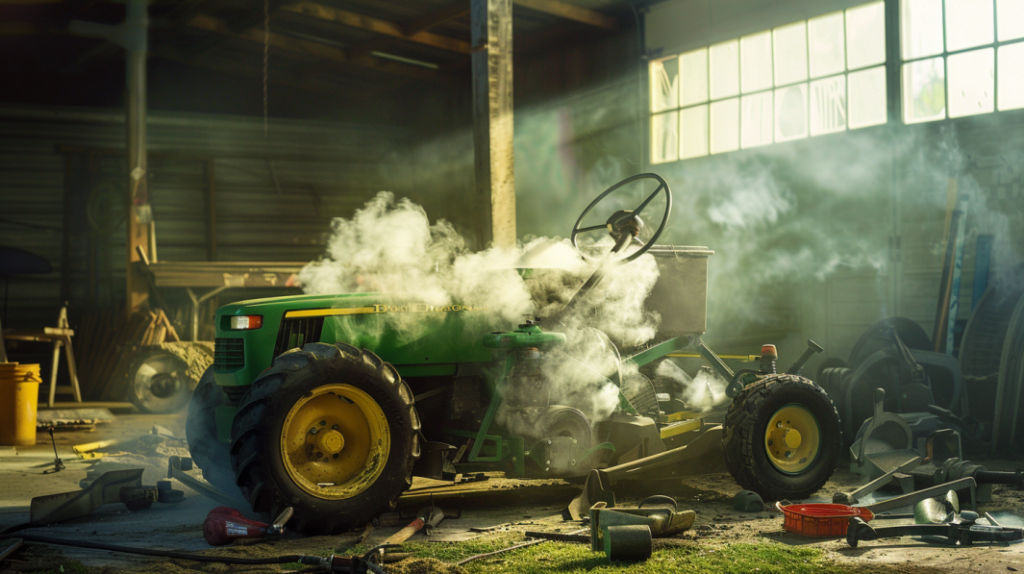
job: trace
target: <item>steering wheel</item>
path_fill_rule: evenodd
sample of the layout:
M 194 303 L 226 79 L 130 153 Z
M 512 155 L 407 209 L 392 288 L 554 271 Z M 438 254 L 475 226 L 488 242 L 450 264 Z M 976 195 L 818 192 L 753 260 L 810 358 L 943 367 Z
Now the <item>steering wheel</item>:
M 633 261 L 648 251 L 654 244 L 666 227 L 672 205 L 672 196 L 668 183 L 660 176 L 653 173 L 645 173 L 629 177 L 608 188 L 594 199 L 584 210 L 573 227 L 571 234 L 571 244 L 584 259 L 590 261 L 595 260 L 582 252 L 578 246 L 577 237 L 581 233 L 605 230 L 614 235 L 617 232 L 622 233 L 621 226 L 639 215 L 657 195 L 660 191 L 664 190 L 666 198 L 665 210 L 659 226 L 647 243 L 635 252 L 621 259 L 621 263 Z M 605 224 L 580 228 L 581 223 L 588 213 L 601 201 L 619 188 L 636 181 L 645 179 L 655 180 L 660 185 L 636 209 L 617 212 L 611 216 Z M 623 249 L 626 244 L 617 242 L 618 251 Z

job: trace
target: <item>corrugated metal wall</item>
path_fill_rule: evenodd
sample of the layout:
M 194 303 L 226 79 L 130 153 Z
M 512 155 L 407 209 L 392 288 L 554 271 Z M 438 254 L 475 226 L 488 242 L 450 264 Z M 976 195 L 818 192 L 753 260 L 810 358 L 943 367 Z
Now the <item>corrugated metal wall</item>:
M 208 259 L 206 171 L 212 163 L 218 260 L 309 261 L 320 255 L 331 217 L 346 216 L 382 188 L 404 193 L 410 178 L 402 158 L 409 141 L 405 130 L 384 126 L 271 120 L 265 137 L 262 118 L 154 113 L 148 119 L 150 197 L 156 222 L 157 252 L 160 260 L 203 261 Z M 10 277 L 5 326 L 29 326 L 52 322 L 61 303 L 62 243 L 64 239 L 66 195 L 69 200 L 71 295 L 80 304 L 113 304 L 123 296 L 125 261 L 123 207 L 119 204 L 125 185 L 123 156 L 113 151 L 124 149 L 125 131 L 122 115 L 119 111 L 0 107 L 0 245 L 27 250 L 48 260 L 55 269 L 50 275 Z M 71 177 L 65 177 L 65 161 Z

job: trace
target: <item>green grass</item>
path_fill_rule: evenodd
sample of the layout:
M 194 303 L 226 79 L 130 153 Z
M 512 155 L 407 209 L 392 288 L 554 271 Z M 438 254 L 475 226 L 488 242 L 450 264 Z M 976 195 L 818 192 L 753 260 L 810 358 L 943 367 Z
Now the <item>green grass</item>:
M 592 552 L 589 545 L 569 543 L 547 542 L 473 562 L 463 566 L 471 574 L 496 574 L 511 573 L 522 574 L 587 573 L 648 573 L 725 574 L 755 573 L 762 574 L 841 574 L 852 570 L 830 562 L 819 549 L 799 548 L 770 542 L 753 544 L 724 544 L 708 542 L 694 543 L 679 541 L 678 545 L 666 547 L 655 551 L 648 561 L 636 563 L 610 563 L 603 553 Z M 471 556 L 512 546 L 525 540 L 521 535 L 505 534 L 487 538 L 455 543 L 414 542 L 403 545 L 402 551 L 423 558 L 429 557 L 452 563 Z M 367 548 L 359 546 L 346 550 L 345 554 L 364 552 Z

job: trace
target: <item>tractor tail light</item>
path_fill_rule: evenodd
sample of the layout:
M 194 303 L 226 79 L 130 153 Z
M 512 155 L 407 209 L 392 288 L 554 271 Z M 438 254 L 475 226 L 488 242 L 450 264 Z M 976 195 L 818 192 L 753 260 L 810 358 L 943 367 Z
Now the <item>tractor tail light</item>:
M 250 316 L 232 316 L 230 322 L 230 330 L 252 330 L 261 328 L 263 323 L 263 317 L 258 315 L 254 315 Z

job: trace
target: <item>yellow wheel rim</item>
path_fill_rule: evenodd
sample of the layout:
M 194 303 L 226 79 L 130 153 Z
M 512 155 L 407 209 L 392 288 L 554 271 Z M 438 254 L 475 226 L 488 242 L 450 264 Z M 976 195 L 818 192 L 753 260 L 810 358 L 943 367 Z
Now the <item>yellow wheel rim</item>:
M 387 419 L 379 404 L 365 392 L 352 386 L 343 384 L 332 384 L 318 387 L 298 400 L 289 411 L 281 430 L 281 455 L 287 475 L 303 490 L 316 497 L 329 500 L 347 499 L 360 494 L 372 485 L 384 469 L 390 453 L 390 434 Z
M 821 443 L 820 432 L 816 419 L 805 407 L 791 403 L 779 409 L 770 419 L 765 431 L 765 448 L 769 461 L 779 470 L 787 474 L 797 474 L 806 470 L 815 460 L 819 452 Z

